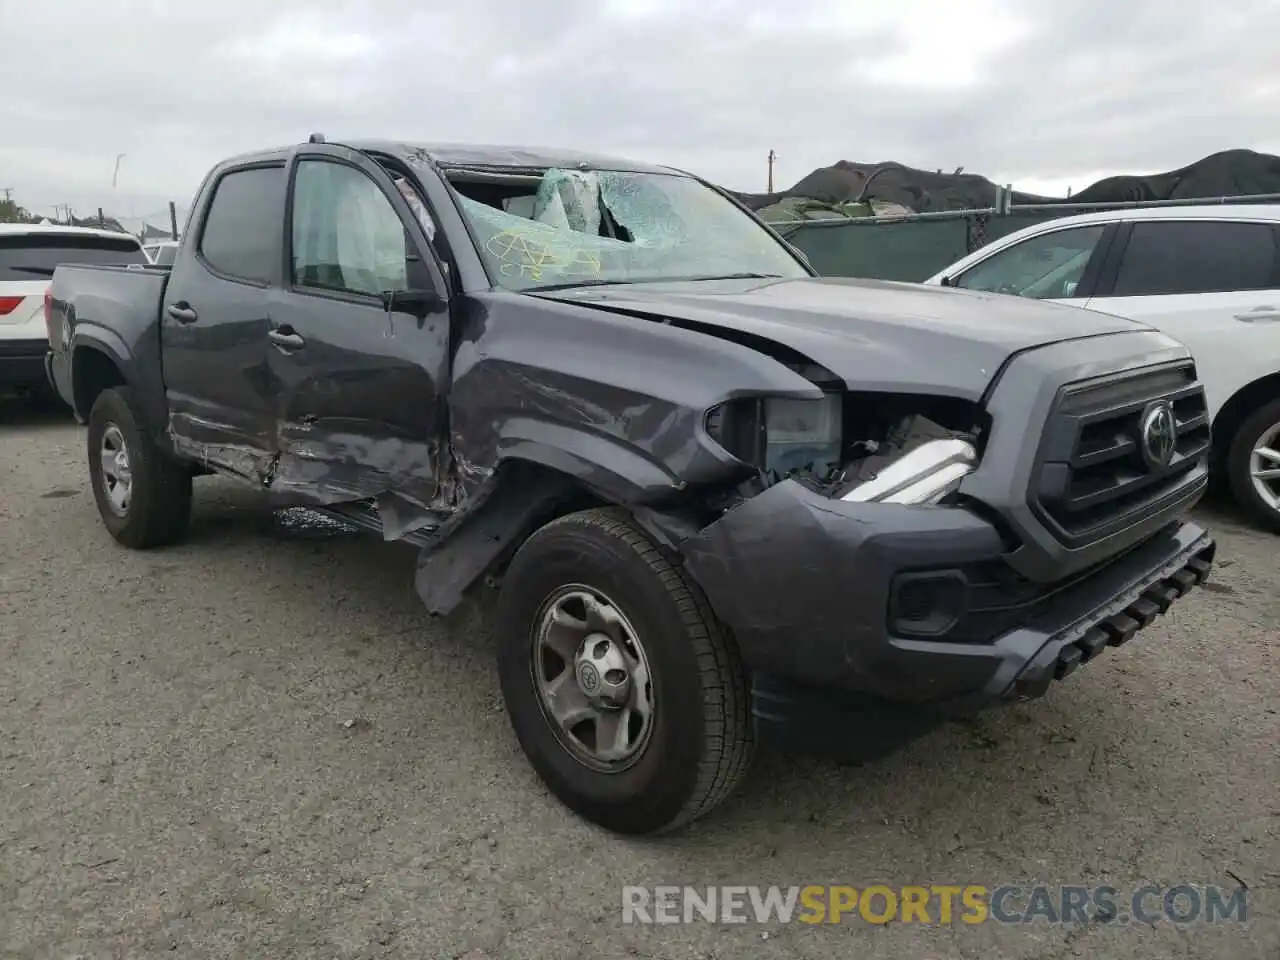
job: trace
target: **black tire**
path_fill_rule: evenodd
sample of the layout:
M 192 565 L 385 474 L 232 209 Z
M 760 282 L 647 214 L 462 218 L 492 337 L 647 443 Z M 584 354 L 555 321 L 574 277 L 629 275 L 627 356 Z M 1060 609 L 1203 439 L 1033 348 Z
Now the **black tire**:
M 187 531 L 191 514 L 192 480 L 190 469 L 161 450 L 139 426 L 128 387 L 116 387 L 99 393 L 88 418 L 87 443 L 91 484 L 103 523 L 116 540 L 128 547 L 142 549 L 168 544 L 180 539 Z M 132 478 L 130 499 L 122 516 L 113 510 L 104 476 L 101 455 L 104 436 L 112 426 L 118 429 L 127 448 L 130 473 Z
M 1259 525 L 1275 533 L 1280 533 L 1280 511 L 1266 502 L 1254 487 L 1251 472 L 1252 453 L 1260 438 L 1280 422 L 1280 398 L 1262 406 L 1246 419 L 1231 438 L 1225 463 L 1227 473 L 1233 497 Z
M 538 530 L 523 544 L 504 575 L 497 613 L 499 673 L 507 711 L 517 737 L 532 765 L 554 795 L 578 814 L 610 830 L 626 834 L 652 834 L 675 829 L 706 813 L 729 795 L 745 773 L 755 752 L 746 677 L 736 646 L 714 616 L 701 592 L 620 509 L 595 509 L 565 516 Z M 619 772 L 600 772 L 582 763 L 564 746 L 542 707 L 533 672 L 534 637 L 542 609 L 556 591 L 575 583 L 606 594 L 635 628 L 646 652 L 654 690 L 651 735 L 631 766 Z

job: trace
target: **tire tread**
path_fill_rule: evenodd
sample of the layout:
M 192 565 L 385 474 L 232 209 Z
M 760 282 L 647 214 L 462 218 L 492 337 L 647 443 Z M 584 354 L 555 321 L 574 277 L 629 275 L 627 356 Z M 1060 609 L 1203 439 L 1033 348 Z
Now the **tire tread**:
M 1267 429 L 1280 421 L 1280 397 L 1261 406 L 1242 423 L 1231 438 L 1225 463 L 1228 479 L 1233 497 L 1239 505 L 1249 513 L 1258 524 L 1275 533 L 1280 534 L 1280 513 L 1264 503 L 1253 488 L 1252 478 L 1249 472 L 1251 455 L 1254 442 Z
M 108 389 L 99 394 L 90 413 L 89 457 L 96 457 L 95 442 L 97 431 L 91 427 L 97 420 L 112 419 L 126 432 L 134 482 L 141 485 L 141 489 L 135 488 L 129 516 L 124 524 L 112 532 L 118 541 L 132 549 L 145 549 L 174 543 L 186 533 L 191 515 L 192 479 L 190 471 L 182 464 L 172 459 L 149 438 L 142 429 L 135 414 L 130 388 L 122 386 Z M 134 505 L 141 506 L 138 514 L 133 513 Z
M 696 784 L 678 814 L 654 833 L 674 831 L 709 812 L 731 794 L 748 771 L 754 754 L 755 741 L 746 673 L 734 640 L 715 616 L 699 587 L 684 574 L 642 530 L 638 529 L 625 510 L 611 507 L 593 509 L 565 516 L 551 522 L 545 529 L 568 525 L 593 527 L 626 545 L 650 568 L 675 602 L 699 664 L 703 694 L 703 741 Z

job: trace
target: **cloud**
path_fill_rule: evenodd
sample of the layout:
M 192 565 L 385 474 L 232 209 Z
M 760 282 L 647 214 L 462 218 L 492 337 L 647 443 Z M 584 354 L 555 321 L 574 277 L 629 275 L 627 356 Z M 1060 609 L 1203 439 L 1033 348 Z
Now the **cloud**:
M 301 140 L 318 129 L 332 138 L 367 136 L 568 146 L 672 163 L 739 189 L 764 189 L 767 151 L 778 151 L 777 178 L 784 186 L 836 159 L 901 162 L 981 173 L 1026 188 L 1072 182 L 1078 188 L 1100 173 L 1165 171 L 1220 149 L 1243 147 L 1280 151 L 1280 94 L 1272 50 L 1280 25 L 1280 6 L 1271 0 L 1169 4 L 1145 0 L 972 0 L 964 5 L 928 0 L 854 4 L 844 0 L 792 0 L 784 5 L 743 0 L 479 0 L 439 6 L 404 0 L 221 0 L 219 4 L 154 0 L 43 0 L 42 4 L 0 0 L 0 34 L 7 38 L 0 64 L 0 180 L 21 202 L 38 207 L 71 202 L 83 213 L 100 205 L 124 216 L 160 212 L 171 198 L 184 206 L 210 164 L 232 153 Z M 114 192 L 110 178 L 117 153 L 126 154 Z

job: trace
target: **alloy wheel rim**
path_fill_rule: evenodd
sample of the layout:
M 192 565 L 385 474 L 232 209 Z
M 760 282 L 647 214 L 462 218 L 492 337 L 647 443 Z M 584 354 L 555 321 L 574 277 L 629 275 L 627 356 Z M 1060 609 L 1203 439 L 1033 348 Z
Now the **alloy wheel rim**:
M 1276 423 L 1262 433 L 1256 442 L 1251 453 L 1249 466 L 1252 483 L 1256 493 L 1269 508 L 1280 513 L 1280 423 Z

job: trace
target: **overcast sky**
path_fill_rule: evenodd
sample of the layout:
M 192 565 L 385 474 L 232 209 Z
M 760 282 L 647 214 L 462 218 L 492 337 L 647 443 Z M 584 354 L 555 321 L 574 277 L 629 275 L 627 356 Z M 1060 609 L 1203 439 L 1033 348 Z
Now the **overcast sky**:
M 764 190 L 768 150 L 777 150 L 777 185 L 787 187 L 814 168 L 843 159 L 968 170 L 1032 191 L 1056 193 L 1111 173 L 1163 172 L 1223 148 L 1246 147 L 1280 153 L 1280 0 L 967 0 L 964 4 L 939 0 L 730 0 L 473 0 L 435 4 L 412 0 L 0 0 L 0 182 L 19 202 L 43 212 L 68 201 L 84 216 L 100 205 L 121 216 L 149 216 L 172 199 L 185 207 L 207 167 L 231 153 L 306 139 L 306 134 L 569 146 L 679 165 L 735 189 Z M 111 180 L 117 155 L 123 154 L 116 188 Z

